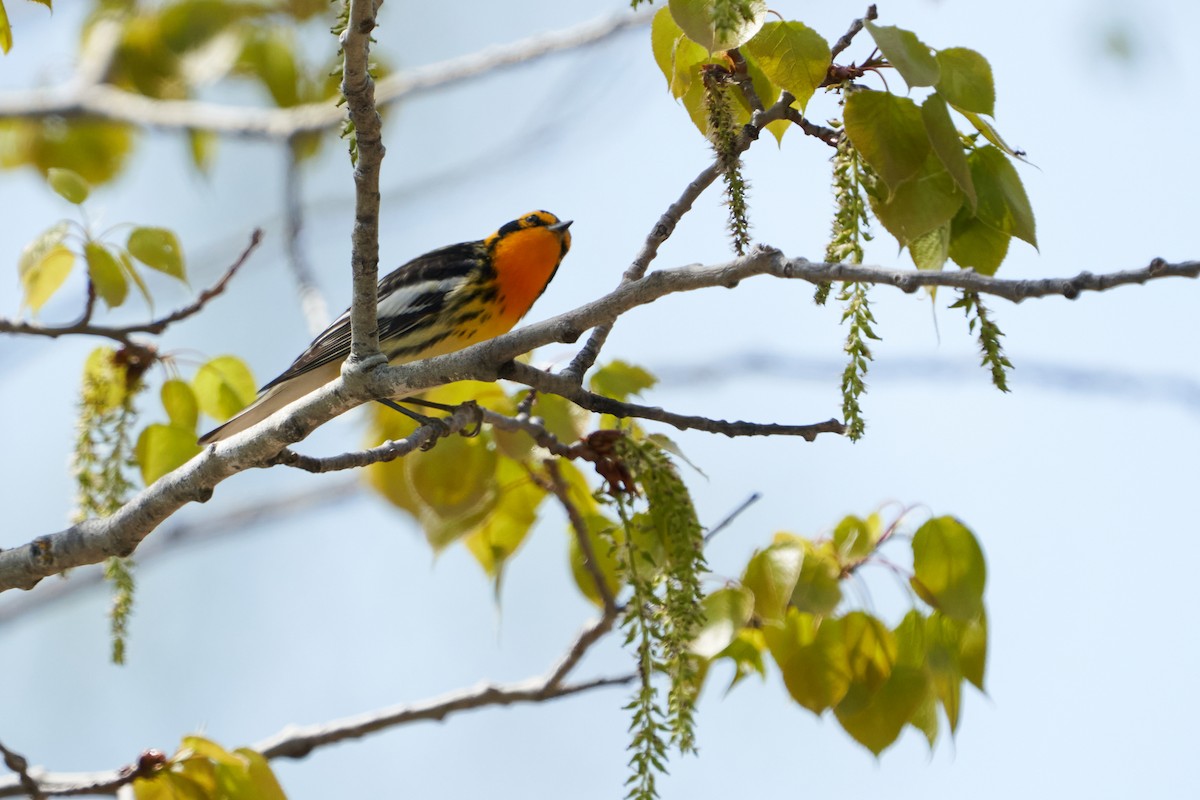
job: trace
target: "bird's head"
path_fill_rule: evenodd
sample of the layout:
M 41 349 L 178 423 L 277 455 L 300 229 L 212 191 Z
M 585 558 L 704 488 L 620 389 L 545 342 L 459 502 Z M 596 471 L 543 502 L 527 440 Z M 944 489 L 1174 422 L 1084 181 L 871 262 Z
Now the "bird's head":
M 571 237 L 569 230 L 572 220 L 562 221 L 555 215 L 542 209 L 528 213 L 519 218 L 505 224 L 485 240 L 489 246 L 493 246 L 500 240 L 508 240 L 511 245 L 517 241 L 544 242 L 546 236 L 553 236 L 560 246 L 559 259 L 565 256 L 571 245 Z

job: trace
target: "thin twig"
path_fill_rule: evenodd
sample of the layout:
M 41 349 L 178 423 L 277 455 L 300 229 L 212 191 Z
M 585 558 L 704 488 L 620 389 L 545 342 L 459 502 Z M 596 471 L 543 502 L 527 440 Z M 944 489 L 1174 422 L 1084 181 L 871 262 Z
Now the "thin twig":
M 133 344 L 131 336 L 139 333 L 160 334 L 170 325 L 194 315 L 203 309 L 209 301 L 222 293 L 234 276 L 261 242 L 263 234 L 260 228 L 252 232 L 250 242 L 237 259 L 213 285 L 201 291 L 194 302 L 171 313 L 147 323 L 121 327 L 94 325 L 89 322 L 90 313 L 86 313 L 80 321 L 70 325 L 58 326 L 46 326 L 29 322 L 0 319 L 0 334 L 7 333 L 44 336 L 54 338 L 66 335 L 86 335 L 108 338 L 128 346 Z M 88 309 L 94 301 L 89 298 Z
M 316 336 L 328 326 L 331 319 L 327 303 L 316 282 L 302 242 L 302 234 L 304 221 L 302 194 L 302 170 L 294 138 L 286 151 L 287 162 L 285 174 L 284 191 L 286 226 L 286 252 L 299 297 L 301 310 L 310 334 Z
M 761 499 L 762 495 L 758 492 L 754 492 L 745 500 L 716 525 L 706 532 L 704 539 L 705 543 L 709 542 L 719 533 L 730 525 L 734 520 L 755 503 Z
M 866 22 L 875 20 L 878 16 L 876 7 L 873 3 L 868 8 L 864 17 L 855 20 L 844 35 L 837 40 L 831 48 L 831 58 L 835 58 L 851 45 L 854 38 L 863 28 Z
M 544 464 L 549 480 L 549 489 L 559 501 L 566 512 L 585 566 L 591 577 L 602 603 L 606 616 L 614 615 L 616 603 L 611 589 L 601 569 L 590 537 L 587 523 L 577 505 L 570 496 L 570 489 L 555 459 L 545 459 Z

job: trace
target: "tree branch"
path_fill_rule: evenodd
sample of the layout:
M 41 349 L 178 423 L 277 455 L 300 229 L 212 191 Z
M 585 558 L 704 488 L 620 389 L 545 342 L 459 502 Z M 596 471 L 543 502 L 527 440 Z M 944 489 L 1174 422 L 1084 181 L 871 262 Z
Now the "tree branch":
M 6 767 L 14 773 L 18 786 L 23 794 L 27 795 L 32 800 L 40 800 L 45 797 L 34 779 L 30 776 L 27 760 L 21 755 L 10 750 L 0 743 L 0 753 L 3 757 Z
M 60 87 L 0 93 L 0 119 L 39 119 L 47 117 L 88 117 L 165 130 L 197 130 L 244 138 L 285 140 L 300 133 L 333 130 L 341 125 L 345 114 L 333 99 L 284 109 L 243 107 L 188 100 L 157 100 L 78 76 Z M 582 48 L 605 40 L 625 30 L 646 25 L 652 14 L 639 13 L 611 16 L 388 76 L 376 87 L 379 106 L 392 105 L 409 96 L 453 85 L 502 69 L 541 59 L 551 54 Z M 89 76 L 98 80 L 102 73 Z
M 0 318 L 0 333 L 46 336 L 52 338 L 74 334 L 96 336 L 111 339 L 127 346 L 133 345 L 131 336 L 138 333 L 161 334 L 170 325 L 188 318 L 200 312 L 210 300 L 221 294 L 238 271 L 261 242 L 263 235 L 262 229 L 256 229 L 252 232 L 250 241 L 239 257 L 213 285 L 203 290 L 192 303 L 164 316 L 146 323 L 121 327 L 95 325 L 90 322 L 90 310 L 76 323 L 60 326 L 46 326 L 35 323 Z M 94 293 L 89 289 L 88 310 L 94 302 Z
M 875 5 L 871 4 L 868 8 L 864 17 L 855 20 L 845 34 L 836 41 L 831 47 L 831 59 L 834 59 L 850 46 L 854 38 L 863 28 L 866 22 L 875 20 L 877 17 L 877 10 Z
M 545 676 L 507 684 L 482 684 L 474 688 L 450 693 L 424 702 L 399 705 L 318 725 L 289 727 L 251 747 L 268 759 L 282 758 L 301 759 L 321 747 L 344 741 L 356 739 L 401 725 L 421 721 L 441 721 L 458 712 L 496 706 L 543 702 L 603 688 L 628 684 L 636 677 L 635 673 L 600 678 L 569 684 L 563 682 L 590 648 L 612 628 L 615 615 L 605 615 L 584 628 L 563 656 Z M 136 777 L 137 768 L 127 766 L 110 772 L 87 773 L 47 773 L 36 770 L 27 771 L 24 776 L 35 782 L 33 789 L 45 796 L 92 794 L 112 794 Z M 30 789 L 19 775 L 0 780 L 0 798 L 29 795 Z
M 239 471 L 268 464 L 284 447 L 303 438 L 320 424 L 372 398 L 396 396 L 463 379 L 490 380 L 511 376 L 539 389 L 555 391 L 594 411 L 629 415 L 731 435 L 810 434 L 836 430 L 836 420 L 816 426 L 778 426 L 778 431 L 748 423 L 729 423 L 679 415 L 653 408 L 620 403 L 582 390 L 569 378 L 510 363 L 519 355 L 550 343 L 576 341 L 582 332 L 670 294 L 717 286 L 732 287 L 742 280 L 759 275 L 818 283 L 838 280 L 890 285 L 911 293 L 923 286 L 949 286 L 1013 300 L 1056 295 L 1074 298 L 1084 291 L 1102 291 L 1124 285 L 1171 277 L 1198 277 L 1200 260 L 1169 264 L 1158 258 L 1145 268 L 1099 275 L 1084 272 L 1074 277 L 1007 281 L 967 270 L 936 272 L 896 270 L 852 264 L 832 264 L 787 258 L 777 250 L 761 247 L 742 258 L 720 265 L 662 270 L 624 284 L 606 296 L 568 312 L 456 352 L 405 365 L 376 369 L 362 376 L 361 385 L 349 386 L 343 378 L 309 395 L 256 426 L 214 446 L 136 495 L 111 517 L 84 521 L 63 531 L 38 538 L 25 545 L 0 552 L 0 591 L 34 586 L 41 578 L 78 566 L 95 563 L 111 555 L 129 555 L 148 534 L 186 503 L 207 501 L 216 485 Z
M 380 0 L 350 0 L 348 25 L 341 36 L 344 58 L 342 90 L 345 97 L 354 137 L 352 152 L 357 154 L 354 172 L 356 195 L 351 258 L 353 286 L 350 314 L 351 328 L 351 351 L 346 367 L 354 368 L 368 359 L 381 363 L 377 319 L 379 187 L 380 166 L 386 151 L 382 142 L 382 122 L 375 105 L 374 82 L 369 72 L 369 47 Z
M 547 488 L 559 501 L 567 515 L 584 563 L 602 603 L 606 617 L 614 616 L 616 612 L 616 601 L 596 558 L 596 554 L 591 542 L 587 523 L 577 505 L 570 496 L 570 488 L 563 476 L 557 461 L 553 458 L 543 461 L 549 479 Z

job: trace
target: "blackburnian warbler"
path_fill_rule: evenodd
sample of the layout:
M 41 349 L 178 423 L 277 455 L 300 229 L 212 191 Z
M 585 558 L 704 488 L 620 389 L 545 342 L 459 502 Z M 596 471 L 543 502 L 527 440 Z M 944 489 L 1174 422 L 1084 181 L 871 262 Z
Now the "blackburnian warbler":
M 448 246 L 419 256 L 381 279 L 378 288 L 378 316 L 380 348 L 391 364 L 401 364 L 451 352 L 506 333 L 523 317 L 546 288 L 571 245 L 570 221 L 562 221 L 547 211 L 535 211 L 506 224 L 485 239 Z M 200 445 L 220 441 L 252 426 L 291 403 L 336 379 L 351 346 L 349 309 L 313 341 L 288 369 L 264 386 L 256 400 L 224 424 L 199 438 Z

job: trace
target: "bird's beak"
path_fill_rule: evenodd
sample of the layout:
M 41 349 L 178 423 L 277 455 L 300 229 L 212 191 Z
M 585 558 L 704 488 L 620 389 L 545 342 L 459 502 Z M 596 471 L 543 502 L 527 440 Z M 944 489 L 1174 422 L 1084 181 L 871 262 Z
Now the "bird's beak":
M 565 232 L 570 227 L 574 220 L 567 220 L 565 221 L 561 221 L 553 225 L 547 226 L 548 229 L 555 232 Z

